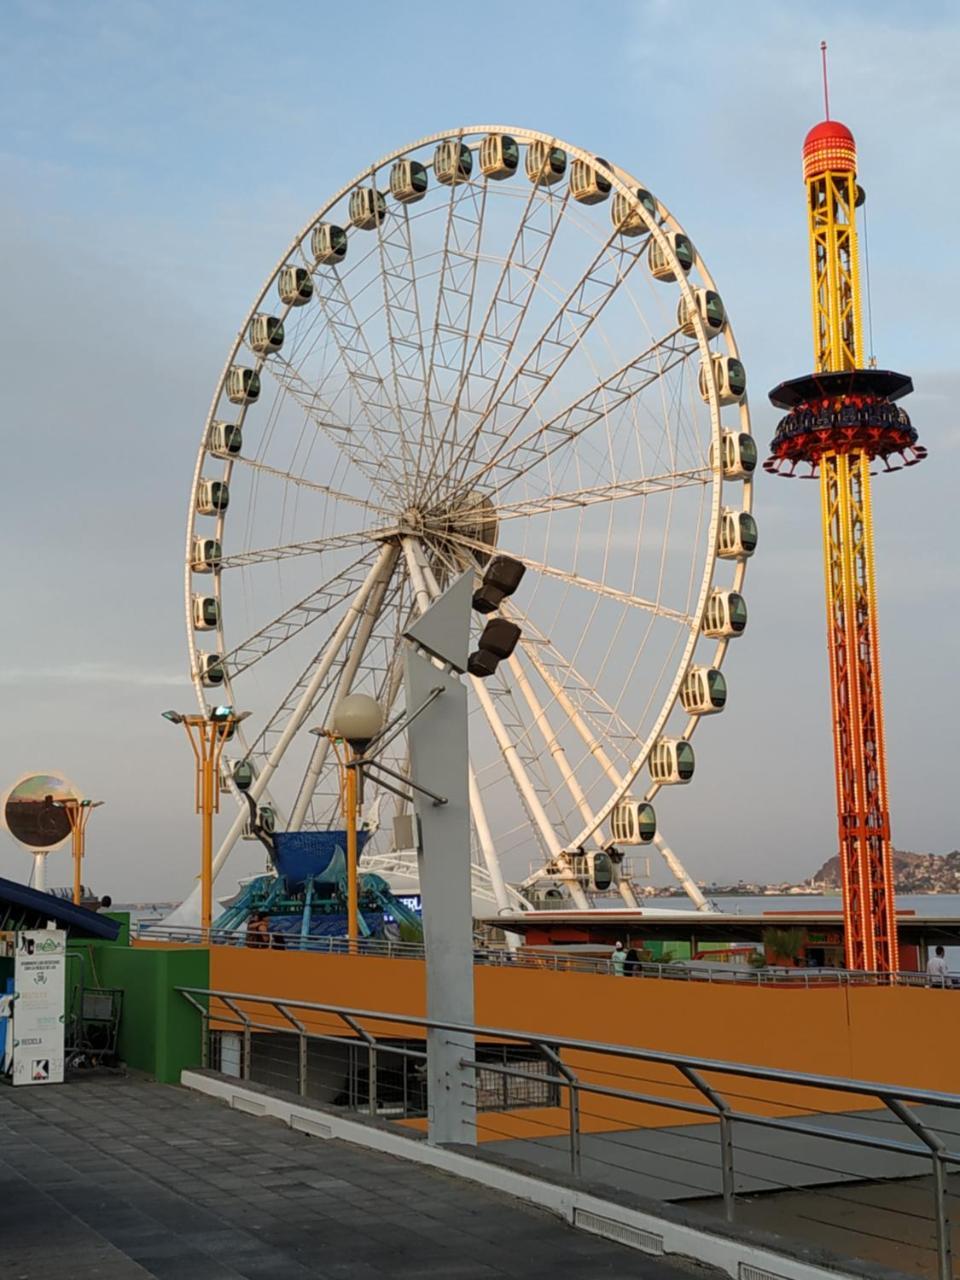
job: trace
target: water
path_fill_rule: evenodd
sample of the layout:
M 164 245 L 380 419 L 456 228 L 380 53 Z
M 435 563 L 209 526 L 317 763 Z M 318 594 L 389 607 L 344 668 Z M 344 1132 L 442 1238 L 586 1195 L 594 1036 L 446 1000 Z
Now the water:
M 708 894 L 708 899 L 722 911 L 737 914 L 790 911 L 805 912 L 828 911 L 842 911 L 842 903 L 839 895 L 815 895 L 737 896 L 712 896 Z M 899 911 L 912 911 L 921 916 L 943 916 L 960 915 L 960 894 L 907 894 L 896 896 L 896 906 Z M 678 909 L 693 909 L 693 905 L 687 898 L 643 900 L 647 906 L 674 907 Z

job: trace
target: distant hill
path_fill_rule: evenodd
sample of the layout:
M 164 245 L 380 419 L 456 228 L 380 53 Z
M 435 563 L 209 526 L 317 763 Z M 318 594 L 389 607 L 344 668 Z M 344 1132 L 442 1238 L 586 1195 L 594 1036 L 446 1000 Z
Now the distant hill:
M 944 854 L 919 853 L 894 849 L 893 856 L 895 886 L 898 892 L 936 892 L 951 893 L 960 892 L 960 849 Z M 834 856 L 824 863 L 812 878 L 813 882 L 830 887 L 840 887 L 839 857 Z

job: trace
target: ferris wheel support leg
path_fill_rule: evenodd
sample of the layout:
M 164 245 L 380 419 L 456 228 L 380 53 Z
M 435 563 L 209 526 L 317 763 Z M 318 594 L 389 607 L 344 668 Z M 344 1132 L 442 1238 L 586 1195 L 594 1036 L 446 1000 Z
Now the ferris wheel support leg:
M 654 843 L 670 870 L 693 902 L 698 911 L 710 912 L 714 909 L 708 902 L 699 888 L 689 875 L 676 855 L 658 832 L 654 837 Z
M 525 646 L 520 641 L 528 658 L 563 710 L 570 718 L 571 723 L 596 761 L 615 789 L 622 786 L 623 779 L 591 730 L 560 683 L 555 679 L 549 669 L 529 647 Z
M 384 545 L 377 559 L 330 639 L 320 661 L 281 735 L 247 794 L 257 801 L 266 788 L 290 744 L 312 711 L 314 701 L 350 632 L 363 612 L 366 602 L 383 572 L 394 551 L 389 545 Z M 225 863 L 248 818 L 247 806 L 239 810 L 213 861 L 212 873 L 214 880 Z
M 397 547 L 390 546 L 391 556 L 367 598 L 350 653 L 339 678 L 331 706 L 349 693 L 370 639 L 399 554 Z M 287 827 L 292 831 L 301 830 L 330 748 L 330 739 L 325 736 L 318 736 Z
M 491 885 L 498 908 L 502 910 L 510 910 L 511 906 L 501 868 L 498 860 L 473 766 L 469 764 L 468 769 L 469 805 L 474 825 L 486 869 L 490 877 Z M 509 948 L 514 951 L 521 941 L 519 935 L 506 931 L 505 936 Z
M 595 817 L 571 768 L 565 750 L 558 740 L 548 719 L 545 711 L 517 657 L 515 653 L 507 660 L 512 676 L 533 717 L 547 750 L 552 757 L 564 783 L 583 819 L 588 823 L 594 822 Z M 604 838 L 598 826 L 592 832 L 594 843 L 601 849 L 604 845 Z

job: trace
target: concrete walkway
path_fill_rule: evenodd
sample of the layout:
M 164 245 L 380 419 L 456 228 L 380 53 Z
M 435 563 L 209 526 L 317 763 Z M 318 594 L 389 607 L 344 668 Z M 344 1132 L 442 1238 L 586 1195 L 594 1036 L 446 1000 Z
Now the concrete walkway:
M 273 1121 L 249 1117 L 181 1089 L 123 1078 L 102 1078 L 42 1088 L 0 1088 L 0 1256 L 5 1280 L 273 1280 L 341 1277 L 345 1280 L 468 1280 L 633 1277 L 643 1280 L 690 1280 L 690 1276 L 717 1276 L 695 1263 L 665 1262 L 572 1229 L 544 1212 L 438 1172 L 349 1144 L 309 1138 Z

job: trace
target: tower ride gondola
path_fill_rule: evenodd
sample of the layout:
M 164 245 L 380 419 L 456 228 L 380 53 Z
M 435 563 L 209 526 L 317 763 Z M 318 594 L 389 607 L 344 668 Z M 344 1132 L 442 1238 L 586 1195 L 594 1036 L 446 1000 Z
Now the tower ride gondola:
M 887 472 L 917 463 L 927 456 L 906 413 L 895 402 L 914 389 L 907 375 L 860 365 L 863 346 L 856 210 L 866 198 L 857 183 L 855 138 L 846 126 L 829 118 L 823 45 L 826 119 L 810 130 L 803 145 L 803 171 L 807 192 L 815 363 L 814 373 L 780 384 L 769 394 L 773 405 L 788 411 L 778 426 L 764 469 L 784 475 L 818 476 L 820 480 L 841 877 L 845 930 L 845 958 L 848 969 L 895 972 L 899 969 L 883 723 L 874 568 L 870 467 L 878 460 Z

